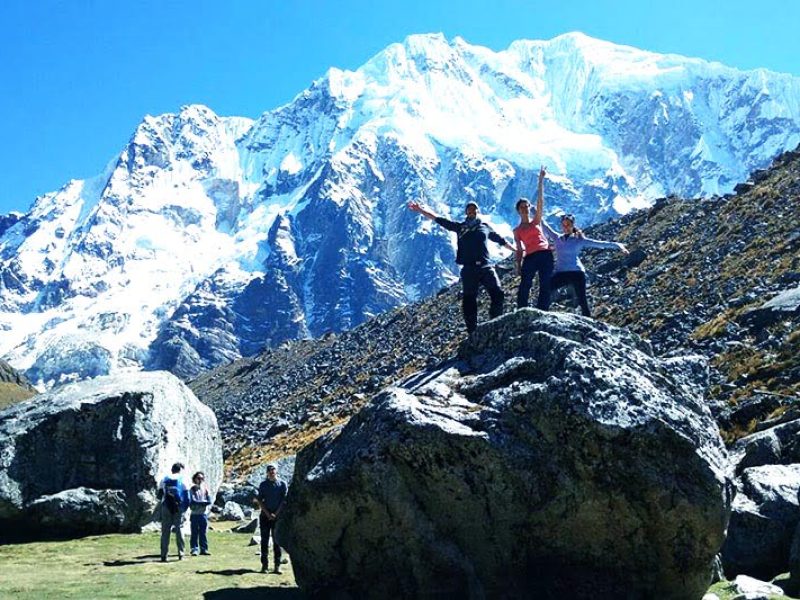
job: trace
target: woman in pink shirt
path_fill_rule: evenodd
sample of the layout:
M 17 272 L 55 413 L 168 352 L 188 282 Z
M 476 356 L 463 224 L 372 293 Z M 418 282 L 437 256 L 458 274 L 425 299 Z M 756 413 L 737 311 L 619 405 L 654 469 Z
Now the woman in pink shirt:
M 532 220 L 530 218 L 530 203 L 526 198 L 522 198 L 517 202 L 516 209 L 520 217 L 520 223 L 514 230 L 514 236 L 516 244 L 516 263 L 517 273 L 521 275 L 521 279 L 517 295 L 517 308 L 528 306 L 530 291 L 535 275 L 539 273 L 539 291 L 537 303 L 537 309 L 548 310 L 550 302 L 550 281 L 553 271 L 554 258 L 548 241 L 542 229 L 543 199 L 543 183 L 546 172 L 542 165 L 538 179 L 538 194 L 536 211 Z

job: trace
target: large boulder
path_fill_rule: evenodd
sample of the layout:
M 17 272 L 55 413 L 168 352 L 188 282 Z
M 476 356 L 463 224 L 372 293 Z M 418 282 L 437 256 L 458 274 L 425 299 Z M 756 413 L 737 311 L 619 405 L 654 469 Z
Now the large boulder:
M 291 552 L 297 583 L 310 592 L 369 598 L 461 597 L 550 598 L 700 598 L 710 583 L 714 560 L 724 538 L 734 486 L 726 474 L 727 456 L 717 427 L 702 396 L 705 361 L 692 357 L 664 360 L 654 357 L 648 344 L 631 333 L 586 318 L 524 309 L 481 325 L 451 364 L 413 376 L 400 386 L 383 391 L 341 430 L 322 437 L 298 454 L 294 478 L 277 538 Z
M 737 480 L 737 493 L 734 499 L 727 537 L 722 549 L 722 560 L 725 573 L 728 578 L 743 574 L 767 580 L 790 570 L 790 556 L 793 534 L 800 519 L 800 508 L 798 504 L 798 492 L 800 488 L 800 464 L 787 465 L 769 465 L 746 468 Z
M 193 470 L 204 470 L 212 492 L 220 485 L 223 473 L 221 439 L 215 415 L 177 378 L 165 371 L 110 376 L 68 385 L 0 412 L 0 527 L 18 526 L 31 533 L 137 531 L 150 519 L 157 502 L 155 496 L 157 482 L 176 461 L 184 462 L 190 475 Z

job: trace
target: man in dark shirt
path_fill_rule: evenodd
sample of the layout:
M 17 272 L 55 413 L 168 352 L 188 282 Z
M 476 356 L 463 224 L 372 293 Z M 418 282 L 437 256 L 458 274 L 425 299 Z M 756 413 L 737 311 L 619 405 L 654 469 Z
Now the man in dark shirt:
M 479 209 L 476 202 L 468 202 L 466 206 L 466 219 L 460 223 L 440 217 L 418 202 L 409 202 L 408 208 L 434 221 L 446 229 L 458 234 L 456 263 L 462 265 L 461 276 L 463 292 L 462 297 L 462 311 L 468 333 L 474 332 L 477 325 L 477 295 L 481 285 L 486 288 L 491 298 L 490 317 L 495 318 L 503 313 L 504 293 L 501 288 L 498 276 L 490 262 L 487 241 L 491 240 L 513 251 L 514 247 L 478 218 Z
M 272 465 L 267 465 L 267 479 L 260 484 L 256 501 L 260 509 L 259 519 L 261 534 L 261 555 L 262 573 L 266 573 L 268 569 L 268 546 L 270 534 L 272 534 L 274 554 L 274 573 L 280 574 L 281 554 L 281 549 L 274 536 L 276 522 L 284 503 L 288 490 L 287 484 L 278 478 L 276 467 Z

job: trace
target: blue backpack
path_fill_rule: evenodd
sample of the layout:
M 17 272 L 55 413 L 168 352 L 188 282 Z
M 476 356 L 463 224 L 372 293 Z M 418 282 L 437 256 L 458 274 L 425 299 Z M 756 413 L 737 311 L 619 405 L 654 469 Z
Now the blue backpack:
M 173 515 L 179 513 L 182 502 L 180 486 L 178 480 L 169 478 L 164 481 L 164 490 L 162 503 L 169 511 Z

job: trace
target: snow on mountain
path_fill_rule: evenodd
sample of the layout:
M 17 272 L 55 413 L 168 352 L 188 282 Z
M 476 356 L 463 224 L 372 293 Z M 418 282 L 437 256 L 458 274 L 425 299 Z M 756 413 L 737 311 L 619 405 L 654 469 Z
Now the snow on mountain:
M 354 72 L 333 69 L 287 104 L 254 120 L 217 116 L 206 106 L 185 106 L 179 113 L 145 118 L 121 154 L 96 178 L 68 183 L 60 190 L 37 198 L 27 215 L 0 217 L 0 355 L 41 385 L 128 368 L 167 368 L 185 377 L 280 341 L 354 327 L 370 315 L 433 292 L 456 277 L 453 236 L 404 209 L 409 200 L 425 201 L 437 212 L 459 218 L 466 199 L 477 200 L 498 231 L 510 236 L 516 197 L 533 195 L 539 164 L 548 165 L 548 211 L 569 210 L 585 224 L 623 213 L 671 193 L 689 196 L 723 194 L 778 153 L 800 144 L 800 79 L 762 70 L 743 72 L 715 63 L 618 46 L 573 32 L 547 41 L 517 41 L 501 53 L 438 35 L 416 35 L 385 49 Z

